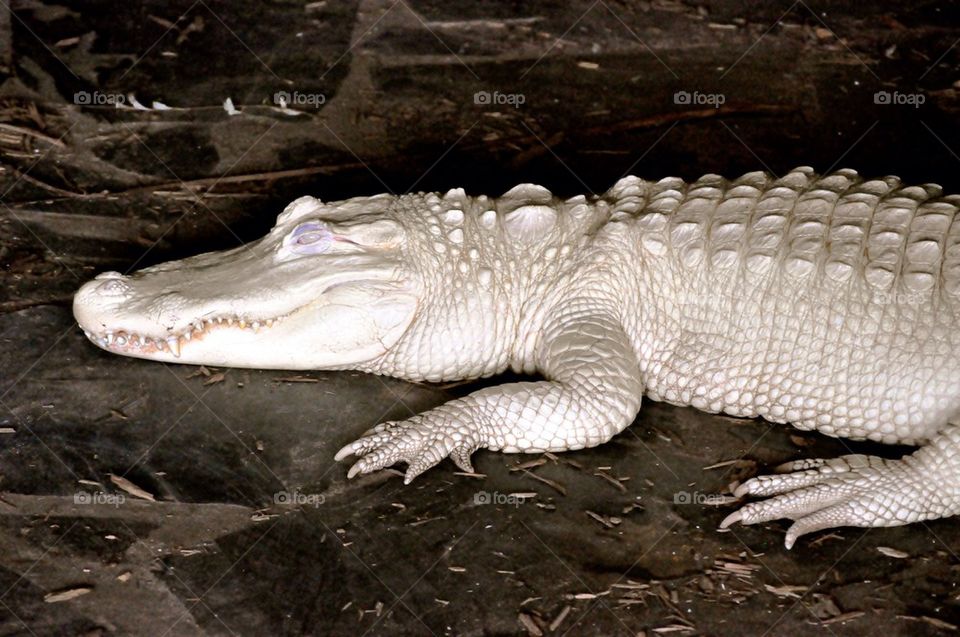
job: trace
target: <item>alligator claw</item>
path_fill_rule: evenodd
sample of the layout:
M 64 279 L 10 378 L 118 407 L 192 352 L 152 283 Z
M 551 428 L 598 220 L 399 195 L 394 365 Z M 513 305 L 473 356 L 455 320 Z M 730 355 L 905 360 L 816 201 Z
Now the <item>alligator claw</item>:
M 358 475 L 369 473 L 403 462 L 408 465 L 403 483 L 408 484 L 417 476 L 449 456 L 461 470 L 472 473 L 471 455 L 479 446 L 473 438 L 458 430 L 431 425 L 427 418 L 416 417 L 409 420 L 385 422 L 366 432 L 362 437 L 340 449 L 335 456 L 335 460 L 340 461 L 352 455 L 358 458 L 348 471 L 347 477 L 352 478 Z
M 841 526 L 876 527 L 901 525 L 927 518 L 925 506 L 929 484 L 913 463 L 857 454 L 829 460 L 798 461 L 782 465 L 776 470 L 784 473 L 754 477 L 741 485 L 733 492 L 737 496 L 770 496 L 766 500 L 748 503 L 726 517 L 719 526 L 725 528 L 737 522 L 749 525 L 786 517 L 794 521 L 786 533 L 785 546 L 789 550 L 800 536 L 820 530 Z

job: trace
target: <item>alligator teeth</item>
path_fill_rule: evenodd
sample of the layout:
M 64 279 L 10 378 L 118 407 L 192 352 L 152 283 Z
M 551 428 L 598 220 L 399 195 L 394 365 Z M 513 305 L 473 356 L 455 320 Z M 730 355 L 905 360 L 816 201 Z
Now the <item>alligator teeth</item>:
M 184 334 L 183 338 L 188 341 L 192 339 L 193 331 L 192 329 L 187 329 Z
M 108 345 L 112 345 L 115 337 L 113 332 L 107 332 L 104 337 L 105 340 Z
M 252 329 L 256 332 L 260 330 L 261 324 L 259 321 L 254 321 L 251 325 Z
M 142 346 L 141 339 L 140 335 L 136 334 L 138 335 L 133 335 L 131 338 L 131 345 L 135 346 L 135 347 L 139 348 Z
M 181 346 L 180 339 L 177 337 L 169 337 L 166 342 L 168 346 L 171 353 L 176 357 L 180 358 Z
M 116 340 L 115 341 L 117 346 L 123 346 L 127 343 L 127 338 L 125 334 L 121 332 L 121 333 L 116 336 Z
M 275 321 L 275 320 L 271 318 L 272 319 L 267 319 L 266 322 L 267 327 L 272 327 Z

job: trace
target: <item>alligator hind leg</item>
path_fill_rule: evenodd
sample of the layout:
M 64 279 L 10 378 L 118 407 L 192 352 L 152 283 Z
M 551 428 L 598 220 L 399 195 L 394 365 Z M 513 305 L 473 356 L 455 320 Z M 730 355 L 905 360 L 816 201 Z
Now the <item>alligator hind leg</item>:
M 754 524 L 782 518 L 794 520 L 785 537 L 785 545 L 790 550 L 799 536 L 824 529 L 842 526 L 875 527 L 895 526 L 960 514 L 960 426 L 954 417 L 951 425 L 919 450 L 898 460 L 855 454 L 832 459 L 798 460 L 777 467 L 776 474 L 759 476 L 749 480 L 736 489 L 735 496 L 760 496 L 768 499 L 746 504 L 723 520 L 720 528 L 725 528 L 736 522 Z

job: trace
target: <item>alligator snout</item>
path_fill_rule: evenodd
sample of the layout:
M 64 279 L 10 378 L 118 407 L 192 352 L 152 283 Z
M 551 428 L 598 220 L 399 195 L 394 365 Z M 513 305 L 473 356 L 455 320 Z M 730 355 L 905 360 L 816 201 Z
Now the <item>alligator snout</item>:
M 104 272 L 82 286 L 75 294 L 73 306 L 75 316 L 80 324 L 86 329 L 103 329 L 98 323 L 102 317 L 130 297 L 132 289 L 125 276 L 117 272 Z
M 106 297 L 113 298 L 129 294 L 131 287 L 127 281 L 128 278 L 117 272 L 106 272 L 99 275 L 81 287 L 76 294 L 75 299 L 75 303 L 78 301 L 95 302 L 99 298 Z

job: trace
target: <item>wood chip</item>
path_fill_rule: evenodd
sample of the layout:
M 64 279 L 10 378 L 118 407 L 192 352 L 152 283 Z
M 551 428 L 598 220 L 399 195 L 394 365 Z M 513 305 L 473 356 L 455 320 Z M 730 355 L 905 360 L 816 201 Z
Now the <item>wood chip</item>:
M 0 434 L 14 434 L 16 433 L 16 429 L 11 427 L 0 427 Z
M 191 379 L 198 376 L 203 376 L 207 377 L 211 376 L 210 370 L 205 366 L 201 365 L 200 367 L 186 376 L 186 379 Z
M 615 487 L 622 492 L 626 492 L 627 490 L 625 486 L 617 479 L 603 471 L 596 471 L 594 475 L 602 478 L 611 484 Z
M 740 460 L 738 459 L 729 460 L 720 462 L 710 465 L 701 468 L 702 471 L 711 470 L 726 467 L 737 463 Z
M 300 383 L 315 383 L 319 382 L 319 379 L 305 376 L 289 376 L 291 377 L 286 377 L 275 379 L 275 382 Z
M 884 555 L 888 557 L 899 559 L 904 559 L 910 557 L 908 553 L 889 547 L 882 546 L 878 546 L 877 551 Z
M 553 488 L 557 491 L 563 495 L 567 494 L 566 488 L 558 482 L 545 478 L 529 471 L 524 470 L 524 474 L 545 484 Z
M 427 518 L 415 521 L 407 524 L 407 526 L 414 527 L 420 526 L 434 521 L 446 519 L 446 516 L 440 516 L 433 518 Z
M 209 376 L 209 377 L 204 380 L 203 385 L 208 386 L 214 384 L 223 382 L 225 378 L 225 373 L 219 372 Z
M 619 518 L 602 516 L 589 510 L 585 512 L 588 516 L 602 524 L 606 527 L 612 529 L 619 525 L 623 521 Z
M 822 625 L 827 625 L 837 623 L 841 623 L 855 619 L 865 615 L 865 611 L 853 611 L 845 613 L 820 621 Z
M 542 637 L 543 632 L 536 623 L 531 615 L 524 613 L 518 613 L 518 620 L 526 630 L 528 634 L 537 637 Z
M 675 624 L 666 626 L 652 629 L 653 632 L 660 634 L 672 633 L 677 632 L 693 632 L 695 629 L 689 626 L 680 624 Z
M 787 597 L 799 599 L 802 596 L 799 594 L 805 592 L 808 588 L 807 586 L 799 585 L 789 585 L 775 586 L 767 584 L 764 587 L 767 591 L 779 597 Z
M 601 597 L 609 595 L 611 591 L 607 590 L 599 593 L 591 593 L 593 592 L 571 594 L 566 596 L 568 599 L 581 600 L 592 600 L 597 599 Z
M 826 28 L 818 26 L 814 28 L 814 32 L 817 38 L 821 40 L 829 39 L 835 37 L 832 31 Z
M 460 471 L 456 471 L 452 473 L 459 476 L 472 478 L 483 479 L 487 478 L 487 474 L 478 473 L 474 472 L 474 473 Z
M 896 618 L 911 621 L 922 621 L 940 629 L 951 631 L 958 631 L 958 626 L 940 619 L 928 616 L 919 616 L 897 615 Z
M 581 61 L 577 63 L 577 67 L 589 70 L 596 70 L 600 68 L 600 65 L 593 62 Z
M 823 542 L 829 540 L 833 539 L 840 540 L 845 540 L 844 536 L 837 534 L 838 533 L 829 532 L 809 542 L 809 545 L 814 546 L 818 545 Z
M 112 483 L 125 492 L 134 497 L 154 502 L 156 501 L 154 496 L 125 478 L 111 473 L 109 476 Z
M 132 576 L 132 573 L 129 571 L 124 571 L 117 576 L 116 579 L 121 582 L 125 582 L 129 580 Z
M 49 593 L 44 596 L 44 601 L 48 603 L 55 603 L 68 601 L 89 593 L 94 589 L 89 586 L 79 586 L 77 587 L 71 588 Z
M 572 606 L 566 605 L 561 611 L 557 617 L 550 623 L 548 628 L 549 632 L 555 632 L 566 618 L 572 610 Z
M 467 568 L 460 566 L 448 566 L 448 570 L 452 572 L 461 573 L 466 572 Z
M 509 468 L 509 471 L 513 472 L 516 471 L 522 471 L 539 466 L 546 464 L 547 460 L 543 458 L 536 459 L 517 464 Z

